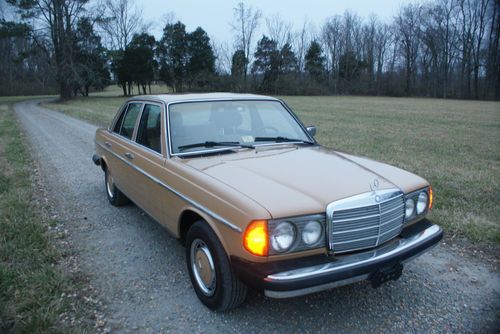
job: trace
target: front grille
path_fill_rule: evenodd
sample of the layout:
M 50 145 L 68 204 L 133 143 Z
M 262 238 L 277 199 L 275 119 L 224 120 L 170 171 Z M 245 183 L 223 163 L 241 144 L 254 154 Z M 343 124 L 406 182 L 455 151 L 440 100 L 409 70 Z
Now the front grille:
M 329 241 L 330 249 L 335 253 L 341 253 L 376 247 L 377 246 L 396 237 L 401 231 L 404 220 L 404 201 L 402 192 L 395 189 L 385 190 L 380 193 L 369 193 L 331 203 L 327 211 L 329 232 Z

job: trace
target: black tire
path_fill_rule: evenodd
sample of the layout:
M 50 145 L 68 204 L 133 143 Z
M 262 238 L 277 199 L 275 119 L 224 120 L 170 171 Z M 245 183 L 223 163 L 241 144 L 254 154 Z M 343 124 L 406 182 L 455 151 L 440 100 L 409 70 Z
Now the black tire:
M 130 203 L 130 200 L 115 186 L 111 173 L 110 173 L 108 168 L 106 168 L 105 171 L 105 188 L 107 197 L 109 202 L 114 206 L 122 206 L 126 205 Z
M 188 270 L 192 284 L 197 295 L 201 302 L 209 308 L 218 311 L 224 311 L 235 308 L 245 301 L 247 293 L 247 287 L 239 280 L 230 264 L 228 257 L 223 247 L 215 233 L 205 221 L 201 220 L 193 224 L 187 232 L 186 243 L 186 258 Z M 200 276 L 198 273 L 198 281 L 193 267 L 197 265 L 191 261 L 192 255 L 192 247 L 199 250 L 200 241 L 209 251 L 212 259 L 215 275 L 215 281 L 214 286 L 208 294 L 205 287 L 201 287 L 203 283 L 199 283 Z

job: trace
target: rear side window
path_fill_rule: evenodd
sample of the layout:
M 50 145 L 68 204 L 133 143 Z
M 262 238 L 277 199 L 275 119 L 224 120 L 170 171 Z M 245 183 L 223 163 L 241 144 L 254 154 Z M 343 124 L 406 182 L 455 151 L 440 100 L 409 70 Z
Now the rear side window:
M 161 110 L 160 106 L 146 104 L 143 112 L 141 118 L 138 129 L 136 142 L 140 144 L 153 150 L 161 154 Z
M 134 129 L 137 118 L 142 106 L 142 104 L 136 103 L 129 103 L 128 107 L 120 127 L 119 134 L 131 140 Z
M 120 114 L 115 124 L 114 125 L 113 132 L 119 133 L 120 128 L 123 121 L 124 116 L 126 112 L 128 105 L 126 105 L 121 108 Z

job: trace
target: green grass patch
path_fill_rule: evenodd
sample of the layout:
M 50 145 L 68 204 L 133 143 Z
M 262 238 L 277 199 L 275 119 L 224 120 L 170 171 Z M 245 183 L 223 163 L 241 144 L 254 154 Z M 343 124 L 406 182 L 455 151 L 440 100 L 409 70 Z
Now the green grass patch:
M 417 98 L 354 97 L 284 97 L 285 101 L 294 109 L 305 124 L 314 124 L 319 126 L 317 139 L 323 145 L 391 164 L 415 173 L 427 179 L 433 185 L 435 196 L 435 206 L 430 218 L 437 223 L 443 226 L 448 234 L 464 235 L 476 242 L 487 242 L 500 243 L 500 103 L 494 102 L 431 99 Z
M 31 175 L 32 165 L 30 155 L 8 104 L 26 98 L 0 98 L 0 294 L 0 333 L 27 333 L 63 333 L 80 331 L 80 328 L 65 328 L 59 320 L 60 315 L 70 312 L 73 306 L 67 299 L 61 297 L 64 292 L 72 291 L 76 288 L 73 282 L 58 269 L 58 263 L 62 255 L 52 243 L 47 231 L 47 226 L 38 207 L 34 203 L 34 192 Z
M 414 98 L 358 97 L 345 96 L 323 97 L 288 96 L 283 98 L 306 124 L 318 126 L 317 140 L 325 146 L 388 163 L 413 172 L 427 179 L 433 186 L 435 194 L 435 207 L 430 217 L 437 223 L 443 226 L 448 234 L 465 235 L 473 241 L 500 243 L 500 103 L 494 102 Z M 120 96 L 117 88 L 112 88 L 107 92 L 87 98 L 81 98 L 61 104 L 53 103 L 46 106 L 99 125 L 108 125 L 125 98 Z

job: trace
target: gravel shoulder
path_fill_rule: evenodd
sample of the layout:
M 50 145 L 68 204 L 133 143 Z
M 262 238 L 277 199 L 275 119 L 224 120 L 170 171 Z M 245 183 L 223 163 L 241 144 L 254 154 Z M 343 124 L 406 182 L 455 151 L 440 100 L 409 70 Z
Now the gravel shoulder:
M 375 290 L 364 282 L 308 296 L 284 300 L 268 299 L 259 294 L 252 295 L 242 307 L 226 313 L 212 313 L 200 303 L 191 287 L 185 266 L 184 248 L 160 226 L 133 205 L 121 208 L 112 207 L 107 202 L 102 171 L 91 163 L 95 126 L 59 113 L 37 106 L 38 101 L 26 101 L 15 105 L 16 114 L 26 134 L 39 165 L 42 182 L 59 221 L 63 222 L 85 273 L 104 306 L 105 317 L 102 321 L 102 329 L 115 332 L 274 332 L 278 333 L 301 332 L 307 333 L 340 332 L 498 332 L 500 328 L 500 276 L 494 266 L 447 245 L 440 245 L 431 252 L 408 264 L 402 277 Z

